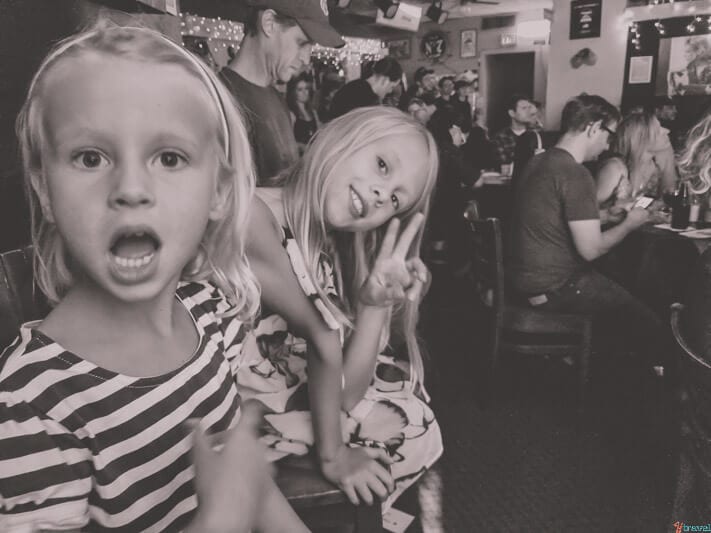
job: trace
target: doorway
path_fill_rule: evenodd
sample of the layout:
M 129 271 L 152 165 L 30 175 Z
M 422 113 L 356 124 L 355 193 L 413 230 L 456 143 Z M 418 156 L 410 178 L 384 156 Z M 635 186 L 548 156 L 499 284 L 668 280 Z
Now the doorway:
M 496 53 L 486 55 L 486 67 L 487 71 L 486 82 L 486 121 L 489 132 L 493 134 L 509 124 L 509 118 L 505 108 L 510 98 L 515 94 L 522 94 L 533 99 L 534 89 L 535 52 L 528 52 Z

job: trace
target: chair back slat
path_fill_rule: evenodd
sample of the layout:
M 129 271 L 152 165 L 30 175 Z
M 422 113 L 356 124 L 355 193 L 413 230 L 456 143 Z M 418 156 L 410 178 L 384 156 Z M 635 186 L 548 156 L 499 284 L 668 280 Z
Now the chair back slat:
M 10 344 L 17 335 L 19 326 L 25 322 L 42 318 L 46 315 L 49 309 L 46 300 L 34 283 L 33 270 L 33 251 L 32 246 L 0 253 L 0 349 Z
M 486 304 L 494 308 L 498 314 L 503 312 L 504 295 L 503 290 L 503 248 L 501 236 L 500 221 L 494 217 L 483 220 L 469 220 L 472 264 L 471 271 L 476 285 Z

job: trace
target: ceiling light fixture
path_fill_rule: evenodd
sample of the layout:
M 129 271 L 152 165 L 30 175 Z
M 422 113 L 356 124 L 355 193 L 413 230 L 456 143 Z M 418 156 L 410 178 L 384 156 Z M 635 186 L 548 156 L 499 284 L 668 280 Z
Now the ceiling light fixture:
M 426 16 L 439 24 L 443 24 L 447 20 L 448 16 L 448 12 L 442 9 L 442 2 L 437 0 L 433 0 L 432 3 L 426 12 Z
M 399 1 L 387 0 L 373 0 L 376 7 L 382 11 L 385 18 L 391 19 L 396 15 L 399 5 Z

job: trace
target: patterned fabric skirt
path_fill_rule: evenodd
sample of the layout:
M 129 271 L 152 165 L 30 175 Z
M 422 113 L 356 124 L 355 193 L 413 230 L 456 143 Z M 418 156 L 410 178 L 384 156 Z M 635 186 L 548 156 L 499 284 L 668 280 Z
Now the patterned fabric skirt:
M 401 493 L 413 483 L 439 458 L 443 450 L 440 429 L 431 409 L 420 395 L 413 392 L 408 363 L 382 354 L 377 359 L 374 378 L 363 399 L 348 413 L 342 413 L 343 441 L 351 446 L 370 446 L 385 448 L 394 460 L 391 471 L 396 483 L 396 490 L 383 504 L 383 509 L 388 509 Z M 256 399 L 265 405 L 267 426 L 263 441 L 269 447 L 269 460 L 277 460 L 289 454 L 305 455 L 315 446 L 308 397 L 306 365 L 306 341 L 288 333 L 285 321 L 277 315 L 270 315 L 263 318 L 252 332 L 244 339 L 242 356 L 237 374 L 238 390 L 243 400 Z

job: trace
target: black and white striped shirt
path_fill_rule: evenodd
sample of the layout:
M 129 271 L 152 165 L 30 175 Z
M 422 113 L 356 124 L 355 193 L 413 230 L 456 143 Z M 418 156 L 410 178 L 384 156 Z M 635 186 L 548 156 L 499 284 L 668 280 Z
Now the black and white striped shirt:
M 105 370 L 67 351 L 29 324 L 23 325 L 19 337 L 0 357 L 0 531 L 31 531 L 39 529 L 70 529 L 140 531 L 178 531 L 190 522 L 197 505 L 190 454 L 191 438 L 185 420 L 199 417 L 203 426 L 221 432 L 235 424 L 239 401 L 232 367 L 241 347 L 243 327 L 237 318 L 220 318 L 230 307 L 220 290 L 207 283 L 182 283 L 176 295 L 193 317 L 200 340 L 194 355 L 178 369 L 159 377 L 135 378 Z

